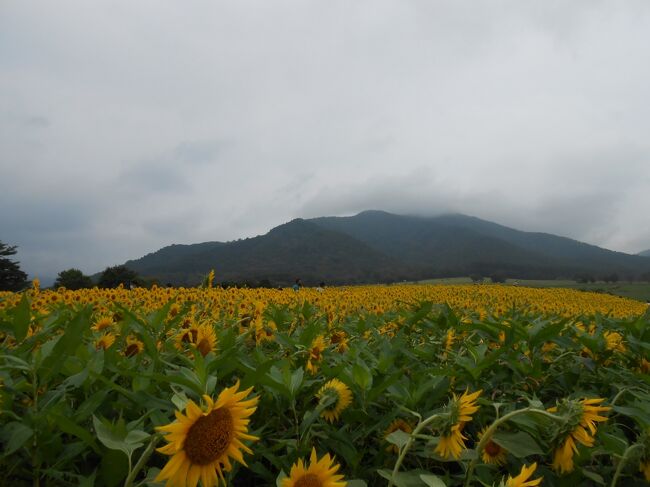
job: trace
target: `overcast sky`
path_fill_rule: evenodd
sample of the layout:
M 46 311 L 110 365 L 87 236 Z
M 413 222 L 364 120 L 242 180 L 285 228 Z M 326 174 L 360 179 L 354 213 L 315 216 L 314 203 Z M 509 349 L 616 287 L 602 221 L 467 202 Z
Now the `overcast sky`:
M 321 1 L 112 0 L 1 0 L 0 5 L 0 241 L 19 246 L 20 266 L 32 275 L 50 276 L 74 266 L 90 274 L 172 244 L 252 237 L 293 218 L 352 214 L 367 209 L 426 215 L 457 211 L 526 230 L 551 232 L 632 254 L 650 247 L 650 1 L 325 0 Z

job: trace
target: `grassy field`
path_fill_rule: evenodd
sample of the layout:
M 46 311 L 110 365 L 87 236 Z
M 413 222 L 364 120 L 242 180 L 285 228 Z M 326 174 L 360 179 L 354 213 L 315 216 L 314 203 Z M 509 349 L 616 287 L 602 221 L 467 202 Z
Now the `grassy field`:
M 620 296 L 644 302 L 650 302 L 650 283 L 646 282 L 627 282 L 607 283 L 603 282 L 587 283 L 578 283 L 572 280 L 540 280 L 508 279 L 505 284 L 539 288 L 562 288 L 575 289 L 583 291 L 603 293 Z M 457 277 L 453 278 L 432 279 L 418 282 L 420 284 L 467 284 L 472 282 L 469 277 Z

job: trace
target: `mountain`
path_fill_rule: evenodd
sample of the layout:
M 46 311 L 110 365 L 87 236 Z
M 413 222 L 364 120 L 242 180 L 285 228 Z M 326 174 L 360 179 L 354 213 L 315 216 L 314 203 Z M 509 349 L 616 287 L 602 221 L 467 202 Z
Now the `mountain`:
M 358 283 L 372 281 L 376 282 L 408 277 L 413 271 L 394 259 L 347 235 L 333 231 L 302 219 L 297 219 L 273 229 L 265 235 L 226 243 L 214 242 L 191 245 L 172 245 L 139 259 L 126 262 L 126 266 L 142 275 L 178 285 L 195 285 L 214 267 L 219 281 L 256 281 L 267 279 L 275 283 L 290 284 L 298 277 L 308 283 L 324 281 L 331 283 Z
M 643 251 L 637 254 L 637 255 L 645 257 L 650 257 L 650 249 Z
M 367 211 L 351 217 L 323 217 L 306 220 L 298 219 L 279 226 L 262 236 L 229 242 L 211 242 L 189 245 L 172 245 L 125 264 L 142 275 L 178 285 L 196 285 L 212 267 L 216 270 L 218 281 L 258 281 L 264 279 L 281 284 L 289 284 L 299 277 L 307 284 L 323 281 L 330 283 L 390 282 L 398 280 L 476 274 L 485 276 L 499 274 L 520 278 L 551 278 L 590 275 L 597 277 L 616 274 L 623 278 L 639 276 L 650 271 L 650 261 L 644 257 L 615 252 L 567 238 L 545 233 L 525 232 L 462 214 L 451 214 L 434 217 L 403 216 L 380 211 Z

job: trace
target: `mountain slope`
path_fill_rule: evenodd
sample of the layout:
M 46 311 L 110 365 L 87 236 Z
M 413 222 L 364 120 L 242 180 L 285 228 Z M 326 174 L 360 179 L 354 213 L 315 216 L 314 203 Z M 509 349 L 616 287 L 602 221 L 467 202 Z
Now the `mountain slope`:
M 645 257 L 650 257 L 650 249 L 643 251 L 638 254 L 637 255 Z
M 401 216 L 379 211 L 367 211 L 351 217 L 325 217 L 311 220 L 320 225 L 348 234 L 389 255 L 414 265 L 418 262 L 427 262 L 430 269 L 445 274 L 447 269 L 481 273 L 500 271 L 524 277 L 540 278 L 571 277 L 578 273 L 608 273 L 617 272 L 635 274 L 642 268 L 648 268 L 647 263 L 638 257 L 611 251 L 563 237 L 542 233 L 524 232 L 476 218 L 458 214 L 433 217 L 421 217 Z
M 639 276 L 650 271 L 650 259 L 611 251 L 566 238 L 544 233 L 524 232 L 465 215 L 446 215 L 435 217 L 401 216 L 379 211 L 367 211 L 351 217 L 324 217 L 307 220 L 297 219 L 273 229 L 265 235 L 231 242 L 209 242 L 191 245 L 172 245 L 125 264 L 142 275 L 178 285 L 196 285 L 213 267 L 217 272 L 217 281 L 269 280 L 281 284 L 291 284 L 296 277 L 308 284 L 323 281 L 331 283 L 387 282 L 406 279 L 412 280 L 443 276 L 504 274 L 515 278 L 571 278 L 583 274 L 600 277 L 617 273 L 623 278 Z
M 225 243 L 214 243 L 183 246 L 171 246 L 137 260 L 126 262 L 127 266 L 141 274 L 179 285 L 194 285 L 212 268 L 216 269 L 218 281 L 235 281 L 268 279 L 275 283 L 290 284 L 297 277 L 306 282 L 348 283 L 391 280 L 411 275 L 413 271 L 403 264 L 346 235 L 323 228 L 302 219 L 298 219 L 272 229 L 267 235 Z

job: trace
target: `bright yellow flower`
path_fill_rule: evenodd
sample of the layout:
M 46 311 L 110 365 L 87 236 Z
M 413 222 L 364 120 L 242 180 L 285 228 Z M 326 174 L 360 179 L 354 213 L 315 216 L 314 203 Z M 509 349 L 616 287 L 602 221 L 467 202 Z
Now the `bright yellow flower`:
M 126 345 L 123 353 L 127 357 L 131 357 L 136 355 L 140 353 L 144 350 L 144 344 L 139 340 L 133 336 L 128 336 L 126 339 Z
M 608 417 L 602 416 L 598 413 L 609 411 L 610 407 L 599 405 L 605 400 L 602 398 L 594 398 L 592 399 L 584 399 L 577 403 L 573 401 L 568 402 L 561 406 L 562 409 L 567 409 L 570 411 L 577 406 L 578 424 L 565 436 L 563 440 L 554 452 L 552 465 L 555 470 L 561 473 L 568 473 L 574 470 L 573 456 L 577 451 L 577 444 L 578 442 L 588 447 L 594 446 L 594 436 L 597 430 L 597 423 L 606 421 Z M 547 410 L 554 413 L 558 412 L 558 407 L 552 407 Z
M 490 438 L 487 441 L 481 453 L 481 457 L 485 463 L 490 464 L 499 465 L 503 465 L 506 463 L 507 451 L 502 447 L 496 443 Z M 484 428 L 479 436 L 481 441 L 483 436 L 487 430 L 487 428 Z
M 95 331 L 102 331 L 108 328 L 112 328 L 114 324 L 113 317 L 104 315 L 97 318 L 93 326 L 90 328 Z
M 319 461 L 314 447 L 312 449 L 309 466 L 307 468 L 300 458 L 291 468 L 289 477 L 282 479 L 282 487 L 345 487 L 348 483 L 343 480 L 344 476 L 336 473 L 340 467 L 334 460 L 329 454 L 324 455 Z
M 196 487 L 199 479 L 204 487 L 215 487 L 221 480 L 225 486 L 224 473 L 232 470 L 232 459 L 246 466 L 241 450 L 252 455 L 252 450 L 244 444 L 242 440 L 257 441 L 257 437 L 248 434 L 249 419 L 256 409 L 259 398 L 255 397 L 245 400 L 253 388 L 238 392 L 239 381 L 234 386 L 224 389 L 215 401 L 207 395 L 203 396 L 206 405 L 204 411 L 192 401 L 188 402 L 184 413 L 176 411 L 176 422 L 156 428 L 166 434 L 165 438 L 169 443 L 157 451 L 172 457 L 154 480 L 159 481 L 167 480 L 166 485 L 170 487 Z
M 335 399 L 334 403 L 324 409 L 321 415 L 325 420 L 331 423 L 337 420 L 342 411 L 346 409 L 352 402 L 352 393 L 346 385 L 338 379 L 334 378 L 329 381 L 321 387 L 316 396 L 320 400 L 331 394 L 335 395 Z
M 102 349 L 105 350 L 111 347 L 115 341 L 115 336 L 111 333 L 105 333 L 95 341 L 95 348 L 98 350 Z
M 506 487 L 534 487 L 540 485 L 541 481 L 544 477 L 540 477 L 532 480 L 528 480 L 534 472 L 537 466 L 537 463 L 534 463 L 528 467 L 524 465 L 521 470 L 519 475 L 513 478 L 514 477 L 509 476 L 505 483 Z
M 434 450 L 437 454 L 446 459 L 452 458 L 457 459 L 459 458 L 462 452 L 466 448 L 464 442 L 467 438 L 462 433 L 460 429 L 462 425 L 459 424 L 452 426 L 450 433 L 441 435 L 438 444 Z

